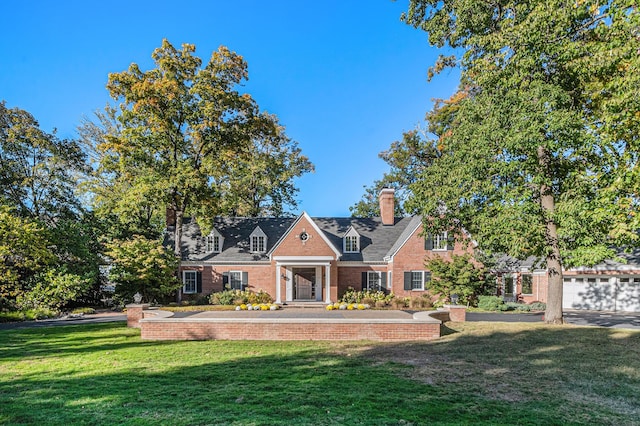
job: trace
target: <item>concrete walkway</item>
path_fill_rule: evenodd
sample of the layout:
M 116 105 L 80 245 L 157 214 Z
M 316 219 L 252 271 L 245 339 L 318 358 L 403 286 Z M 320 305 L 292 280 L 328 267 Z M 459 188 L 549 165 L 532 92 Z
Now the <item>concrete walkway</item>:
M 121 321 L 126 322 L 126 314 L 119 312 L 102 312 L 95 314 L 88 314 L 80 316 L 70 316 L 43 320 L 6 323 L 0 323 L 0 330 L 9 330 L 27 328 L 73 325 L 80 325 L 98 323 L 117 322 Z

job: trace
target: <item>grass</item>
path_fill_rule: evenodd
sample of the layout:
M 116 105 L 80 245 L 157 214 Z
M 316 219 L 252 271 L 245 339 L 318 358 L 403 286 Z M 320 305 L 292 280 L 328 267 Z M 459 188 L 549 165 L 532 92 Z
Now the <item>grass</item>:
M 0 424 L 94 425 L 119 424 L 143 425 L 154 424 L 181 425 L 208 424 L 250 425 L 296 424 L 300 425 L 473 424 L 638 424 L 640 410 L 640 333 L 628 330 L 499 323 L 448 324 L 447 335 L 435 342 L 392 344 L 364 342 L 268 342 L 246 341 L 156 342 L 140 340 L 138 330 L 112 324 L 24 329 L 0 332 Z

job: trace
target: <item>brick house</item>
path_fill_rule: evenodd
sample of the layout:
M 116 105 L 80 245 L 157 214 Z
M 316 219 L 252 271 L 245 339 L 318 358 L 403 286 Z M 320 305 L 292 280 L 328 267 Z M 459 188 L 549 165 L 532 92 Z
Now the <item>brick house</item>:
M 380 194 L 381 218 L 361 218 L 311 217 L 305 212 L 296 218 L 216 218 L 213 222 L 213 231 L 203 236 L 196 221 L 186 219 L 183 225 L 182 260 L 180 274 L 183 284 L 181 295 L 187 298 L 207 295 L 225 288 L 263 290 L 269 293 L 277 303 L 298 302 L 335 302 L 350 287 L 360 290 L 381 290 L 401 296 L 417 296 L 425 294 L 425 283 L 431 279 L 431 275 L 424 265 L 426 256 L 438 256 L 449 258 L 454 254 L 462 254 L 468 251 L 461 243 L 455 243 L 448 233 L 423 237 L 421 217 L 394 218 L 394 189 L 383 189 Z M 167 232 L 170 245 L 173 228 L 169 225 Z
M 582 266 L 563 270 L 563 309 L 579 309 L 605 311 L 640 312 L 640 249 L 636 249 L 630 252 L 618 252 L 618 260 L 606 260 L 592 267 Z M 498 266 L 498 275 L 497 292 L 507 301 L 517 301 L 527 303 L 538 301 L 547 302 L 548 277 L 547 272 L 534 257 L 521 261 L 504 256 Z

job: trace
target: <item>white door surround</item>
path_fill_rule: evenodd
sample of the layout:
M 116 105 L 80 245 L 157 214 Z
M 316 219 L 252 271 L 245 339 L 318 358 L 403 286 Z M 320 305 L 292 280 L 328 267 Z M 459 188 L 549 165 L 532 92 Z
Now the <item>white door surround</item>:
M 326 303 L 331 303 L 330 296 L 330 276 L 331 262 L 335 259 L 330 256 L 274 256 L 273 260 L 277 261 L 275 270 L 276 274 L 276 303 L 283 303 L 282 286 L 282 281 L 285 281 L 285 287 L 284 302 L 293 301 L 295 296 L 294 285 L 294 271 L 297 267 L 306 269 L 315 268 L 315 287 L 315 301 L 323 301 Z

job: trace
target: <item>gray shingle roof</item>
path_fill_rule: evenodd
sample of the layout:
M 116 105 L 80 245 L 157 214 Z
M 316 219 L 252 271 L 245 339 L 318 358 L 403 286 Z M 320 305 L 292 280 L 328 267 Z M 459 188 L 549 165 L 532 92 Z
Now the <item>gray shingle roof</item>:
M 206 242 L 196 221 L 188 218 L 184 220 L 182 245 L 183 260 L 195 261 L 240 262 L 268 260 L 268 253 L 296 220 L 296 218 L 216 218 L 213 224 L 216 230 L 222 235 L 224 239 L 221 253 L 206 253 Z M 372 262 L 383 261 L 386 256 L 398 248 L 415 228 L 421 219 L 414 217 L 396 218 L 394 225 L 383 225 L 380 218 L 311 218 L 318 227 L 341 254 L 340 260 Z M 266 253 L 259 254 L 250 252 L 249 237 L 258 225 L 267 236 Z M 343 253 L 343 236 L 352 226 L 360 236 L 360 253 Z M 168 228 L 165 240 L 167 245 L 173 246 L 173 228 Z

